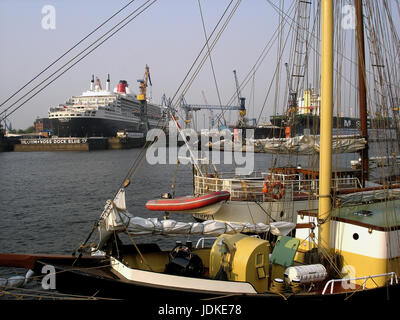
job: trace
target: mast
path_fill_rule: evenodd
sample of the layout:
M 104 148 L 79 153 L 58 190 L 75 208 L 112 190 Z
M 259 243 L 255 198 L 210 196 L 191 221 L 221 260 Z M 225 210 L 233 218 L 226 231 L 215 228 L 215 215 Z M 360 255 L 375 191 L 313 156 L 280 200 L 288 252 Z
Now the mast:
M 319 202 L 318 220 L 319 226 L 319 230 L 318 245 L 320 249 L 330 250 L 330 224 L 331 202 L 331 188 L 332 166 L 332 137 L 333 105 L 333 36 L 334 32 L 333 25 L 333 0 L 322 0 L 321 13 L 322 28 L 321 53 L 321 112 L 320 149 Z
M 368 141 L 367 118 L 367 107 L 366 96 L 365 57 L 364 34 L 363 15 L 362 0 L 355 0 L 356 18 L 357 23 L 356 26 L 357 45 L 358 59 L 358 75 L 359 97 L 360 118 L 361 134 L 365 138 L 367 142 L 365 147 L 360 153 L 361 157 L 362 175 L 362 186 L 365 187 L 365 183 L 368 178 Z

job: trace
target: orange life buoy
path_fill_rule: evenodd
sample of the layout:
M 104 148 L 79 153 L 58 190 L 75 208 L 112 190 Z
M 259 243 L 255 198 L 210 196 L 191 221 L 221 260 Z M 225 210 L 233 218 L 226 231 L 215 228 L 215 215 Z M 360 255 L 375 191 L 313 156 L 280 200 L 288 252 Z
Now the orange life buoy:
M 271 181 L 271 180 L 270 176 L 267 176 L 264 183 L 262 190 L 265 195 L 268 193 L 268 187 Z
M 268 193 L 268 189 L 267 182 L 265 182 L 262 189 L 263 194 L 267 194 Z
M 274 182 L 271 186 L 271 194 L 273 198 L 278 200 L 282 198 L 284 196 L 285 192 L 285 190 L 283 184 L 278 181 L 276 182 Z M 276 191 L 277 189 L 277 193 Z

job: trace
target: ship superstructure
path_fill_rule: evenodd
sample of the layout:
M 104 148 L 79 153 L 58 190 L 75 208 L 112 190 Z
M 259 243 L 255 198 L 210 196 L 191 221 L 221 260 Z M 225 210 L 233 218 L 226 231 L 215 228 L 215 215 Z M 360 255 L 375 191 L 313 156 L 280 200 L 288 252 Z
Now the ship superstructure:
M 96 83 L 93 75 L 90 85 L 90 89 L 84 92 L 79 96 L 74 96 L 69 99 L 65 103 L 55 107 L 50 108 L 49 113 L 50 123 L 53 135 L 61 137 L 115 137 L 118 131 L 123 130 L 132 134 L 143 137 L 147 130 L 163 126 L 163 109 L 159 106 L 149 103 L 147 100 L 143 101 L 137 96 L 130 91 L 127 80 L 120 80 L 116 88 L 112 92 L 110 89 L 110 79 L 108 75 L 105 89 L 102 88 L 100 80 L 96 77 Z

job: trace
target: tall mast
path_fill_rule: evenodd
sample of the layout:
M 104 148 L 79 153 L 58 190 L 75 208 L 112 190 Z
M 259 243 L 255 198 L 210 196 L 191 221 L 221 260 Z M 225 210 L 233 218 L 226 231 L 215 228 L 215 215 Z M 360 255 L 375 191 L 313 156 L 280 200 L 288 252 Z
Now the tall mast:
M 359 97 L 360 118 L 361 132 L 362 136 L 366 139 L 367 143 L 365 147 L 361 152 L 362 172 L 362 185 L 364 188 L 366 180 L 368 180 L 368 142 L 367 119 L 367 107 L 366 96 L 365 57 L 364 34 L 363 15 L 362 0 L 355 0 L 356 16 L 356 34 L 357 38 L 358 66 L 358 75 Z
M 333 0 L 322 0 L 321 13 L 322 30 L 321 51 L 321 113 L 320 148 L 319 203 L 318 219 L 319 221 L 319 248 L 329 250 L 330 246 L 330 224 L 331 202 L 331 188 L 332 166 L 332 132 L 333 110 L 333 37 L 334 33 L 333 24 Z

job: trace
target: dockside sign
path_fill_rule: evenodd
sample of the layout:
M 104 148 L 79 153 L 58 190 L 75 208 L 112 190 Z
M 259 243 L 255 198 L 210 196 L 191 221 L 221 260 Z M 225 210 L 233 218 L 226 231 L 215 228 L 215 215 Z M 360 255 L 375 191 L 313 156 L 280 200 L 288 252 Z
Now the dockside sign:
M 88 143 L 87 138 L 43 138 L 39 139 L 21 139 L 21 144 L 77 144 Z

